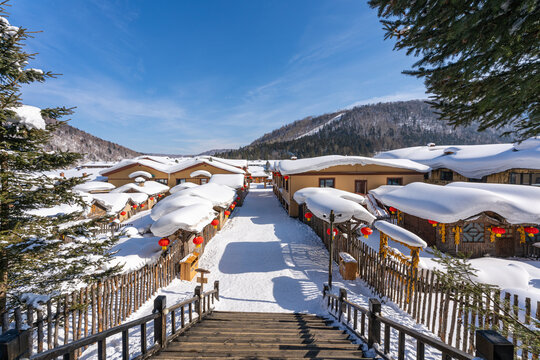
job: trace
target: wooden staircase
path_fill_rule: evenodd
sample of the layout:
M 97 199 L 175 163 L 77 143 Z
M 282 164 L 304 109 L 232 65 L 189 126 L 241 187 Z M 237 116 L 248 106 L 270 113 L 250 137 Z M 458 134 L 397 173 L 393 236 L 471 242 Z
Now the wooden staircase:
M 363 354 L 358 345 L 352 344 L 347 333 L 336 327 L 329 326 L 328 321 L 315 315 L 288 313 L 255 313 L 233 312 L 213 312 L 202 321 L 194 326 L 170 343 L 151 359 L 219 359 L 223 358 L 242 359 L 296 359 L 300 358 L 319 359 L 357 359 L 362 358 Z

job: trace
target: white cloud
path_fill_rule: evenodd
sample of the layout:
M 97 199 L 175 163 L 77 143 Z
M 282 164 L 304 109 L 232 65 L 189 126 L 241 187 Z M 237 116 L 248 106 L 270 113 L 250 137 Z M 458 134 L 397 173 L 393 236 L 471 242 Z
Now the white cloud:
M 368 98 L 363 100 L 357 101 L 345 107 L 345 109 L 351 109 L 358 106 L 372 104 L 388 102 L 404 101 L 420 99 L 427 99 L 429 95 L 424 90 L 420 89 L 415 89 L 410 91 L 397 93 L 381 96 Z

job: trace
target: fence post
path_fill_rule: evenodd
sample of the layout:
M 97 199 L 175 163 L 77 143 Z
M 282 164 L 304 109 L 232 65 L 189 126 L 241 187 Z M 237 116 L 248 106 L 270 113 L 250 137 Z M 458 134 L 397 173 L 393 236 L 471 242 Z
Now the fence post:
M 494 330 L 476 330 L 476 356 L 481 357 L 487 360 L 512 360 L 514 357 L 514 345 L 504 337 Z
M 369 298 L 369 317 L 368 340 L 368 347 L 372 348 L 375 343 L 381 344 L 380 338 L 381 326 L 380 321 L 377 317 L 381 311 L 381 304 L 379 300 L 375 298 Z
M 198 285 L 195 289 L 195 297 L 197 297 L 197 299 L 195 303 L 195 309 L 198 314 L 199 318 L 198 321 L 202 320 L 201 319 L 202 313 L 202 290 L 200 285 Z
M 166 314 L 167 316 L 166 307 L 166 296 L 157 296 L 154 301 L 154 308 L 153 312 L 160 315 L 154 321 L 154 342 L 160 343 L 159 344 L 162 349 L 166 343 Z
M 15 329 L 11 329 L 3 333 L 0 337 L 0 359 L 11 360 L 18 359 L 23 357 L 30 356 L 28 351 L 29 345 L 30 333 L 33 329 L 24 330 L 26 331 L 19 331 Z
M 340 304 L 339 308 L 339 312 L 338 321 L 340 321 L 343 313 L 344 313 L 344 300 L 347 299 L 347 293 L 345 289 L 344 288 L 340 288 L 339 297 L 339 304 Z
M 214 288 L 216 291 L 215 297 L 218 301 L 219 299 L 219 281 L 216 280 L 214 283 Z

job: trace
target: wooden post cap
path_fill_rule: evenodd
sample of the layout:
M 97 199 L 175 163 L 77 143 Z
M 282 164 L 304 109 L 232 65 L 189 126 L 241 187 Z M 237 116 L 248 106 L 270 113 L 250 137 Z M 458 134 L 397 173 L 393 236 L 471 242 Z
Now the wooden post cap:
M 380 314 L 381 310 L 381 303 L 378 299 L 374 298 L 370 298 L 369 301 L 369 309 L 371 313 Z
M 494 330 L 476 330 L 476 356 L 485 358 L 487 360 L 512 360 L 514 357 L 514 345 L 504 337 Z
M 195 271 L 203 274 L 207 274 L 211 272 L 210 271 L 205 269 L 200 268 L 196 268 L 198 269 L 195 269 Z

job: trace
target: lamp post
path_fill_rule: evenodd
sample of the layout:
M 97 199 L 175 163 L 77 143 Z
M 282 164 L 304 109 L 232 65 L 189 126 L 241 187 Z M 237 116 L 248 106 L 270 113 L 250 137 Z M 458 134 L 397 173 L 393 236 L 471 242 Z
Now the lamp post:
M 334 227 L 334 222 L 335 218 L 333 210 L 331 210 L 329 218 L 330 222 L 330 232 L 329 253 L 329 262 L 328 279 L 328 283 L 330 290 L 332 287 L 332 272 L 333 252 L 333 247 Z

